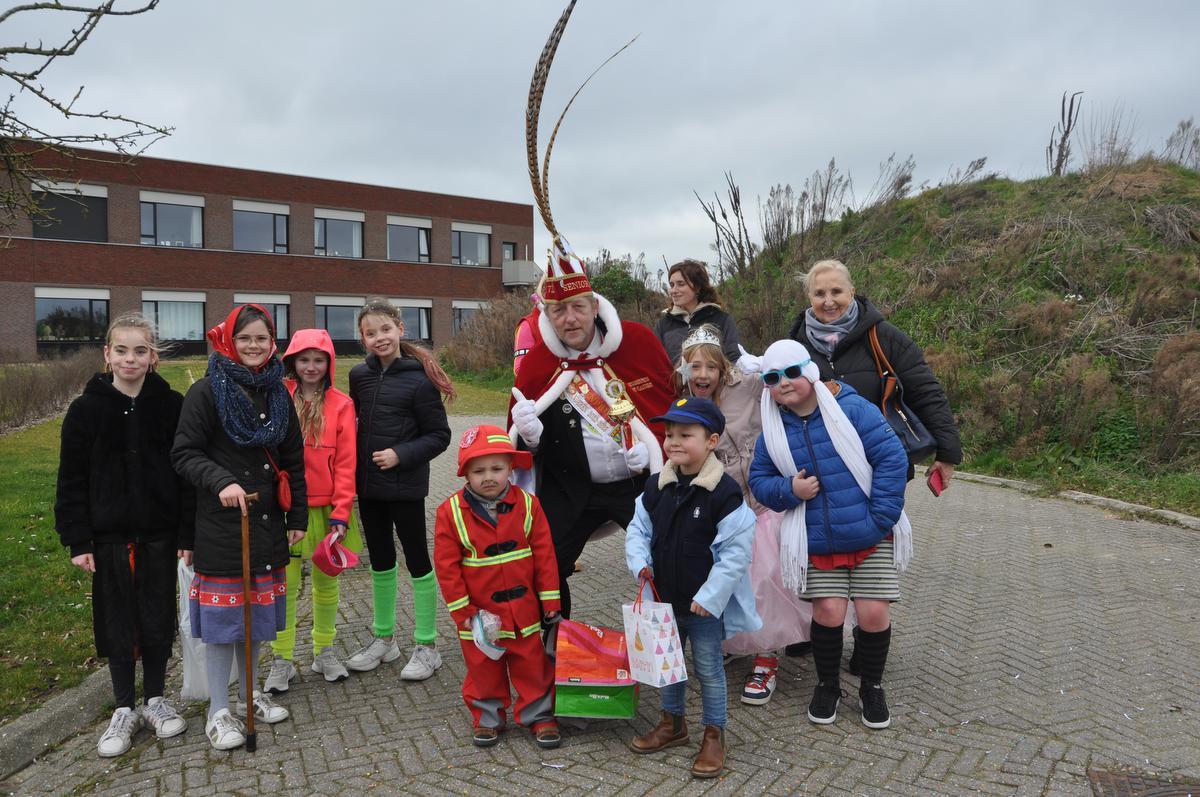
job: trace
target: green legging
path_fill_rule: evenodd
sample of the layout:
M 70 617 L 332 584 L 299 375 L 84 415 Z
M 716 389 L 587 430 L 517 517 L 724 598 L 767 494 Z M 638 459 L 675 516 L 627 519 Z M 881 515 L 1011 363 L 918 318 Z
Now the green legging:
M 437 585 L 435 575 L 432 571 L 419 578 L 408 577 L 412 586 L 415 626 L 413 636 L 416 643 L 422 645 L 434 645 L 437 637 L 436 627 Z M 373 631 L 376 637 L 390 637 L 395 633 L 398 565 L 383 571 L 371 570 L 374 614 Z
M 311 573 L 313 615 L 312 638 L 314 656 L 333 643 L 336 635 L 336 620 L 339 602 L 339 587 L 337 578 L 328 576 L 318 568 L 312 566 Z M 296 635 L 296 619 L 298 598 L 301 586 L 303 557 L 292 555 L 286 570 L 287 597 L 285 609 L 287 626 L 283 631 L 278 632 L 271 646 L 275 656 L 289 660 L 293 659 Z

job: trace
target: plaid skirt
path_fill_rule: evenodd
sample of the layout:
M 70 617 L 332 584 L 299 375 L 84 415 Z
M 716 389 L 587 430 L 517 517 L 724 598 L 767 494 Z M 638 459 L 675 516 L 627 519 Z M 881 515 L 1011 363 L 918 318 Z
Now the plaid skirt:
M 189 592 L 189 610 L 192 634 L 206 643 L 225 644 L 239 642 L 244 640 L 243 586 L 241 577 L 219 577 L 196 573 Z M 251 586 L 251 641 L 270 641 L 275 639 L 277 632 L 286 628 L 286 575 L 283 568 L 267 572 L 253 574 Z

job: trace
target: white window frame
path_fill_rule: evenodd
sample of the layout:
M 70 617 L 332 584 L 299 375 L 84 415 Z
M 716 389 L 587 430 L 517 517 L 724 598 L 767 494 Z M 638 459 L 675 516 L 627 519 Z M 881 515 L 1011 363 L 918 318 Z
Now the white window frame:
M 68 299 L 111 300 L 111 289 L 72 288 L 68 287 L 35 287 L 34 292 L 35 299 Z
M 493 231 L 491 225 L 473 223 L 459 222 L 452 222 L 451 227 L 452 231 L 477 233 L 478 234 L 486 234 L 491 235 Z
M 47 181 L 32 181 L 32 190 L 63 195 L 87 196 L 107 199 L 108 193 L 106 186 L 82 183 Z
M 150 191 L 139 191 L 140 202 L 159 204 L 170 204 L 204 208 L 205 200 L 204 196 Z
M 239 211 L 266 213 L 277 215 L 290 215 L 290 206 L 286 204 L 269 203 L 260 201 L 242 200 L 234 199 L 232 203 L 232 210 Z

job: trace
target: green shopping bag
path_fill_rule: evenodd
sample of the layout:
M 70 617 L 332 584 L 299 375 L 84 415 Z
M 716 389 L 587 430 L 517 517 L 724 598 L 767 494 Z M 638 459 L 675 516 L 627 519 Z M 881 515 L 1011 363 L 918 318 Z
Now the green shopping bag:
M 555 670 L 555 712 L 557 716 L 607 719 L 612 718 L 632 718 L 636 714 L 639 696 L 638 685 L 629 676 L 624 634 L 619 631 L 591 626 L 563 619 L 557 626 Z

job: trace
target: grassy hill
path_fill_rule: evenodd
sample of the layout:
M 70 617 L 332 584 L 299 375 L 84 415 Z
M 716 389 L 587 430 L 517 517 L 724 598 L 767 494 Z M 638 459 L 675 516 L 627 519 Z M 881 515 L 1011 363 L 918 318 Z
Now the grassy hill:
M 756 259 L 750 271 L 727 281 L 722 290 L 747 339 L 758 347 L 786 333 L 792 317 L 807 304 L 793 278 L 819 258 L 836 257 L 850 266 L 859 293 L 870 297 L 891 320 L 919 341 L 952 400 L 973 470 L 1031 478 L 1057 488 L 1069 486 L 1200 515 L 1200 237 L 1200 173 L 1150 159 L 1115 170 L 1019 182 L 998 177 L 932 189 L 815 227 Z

